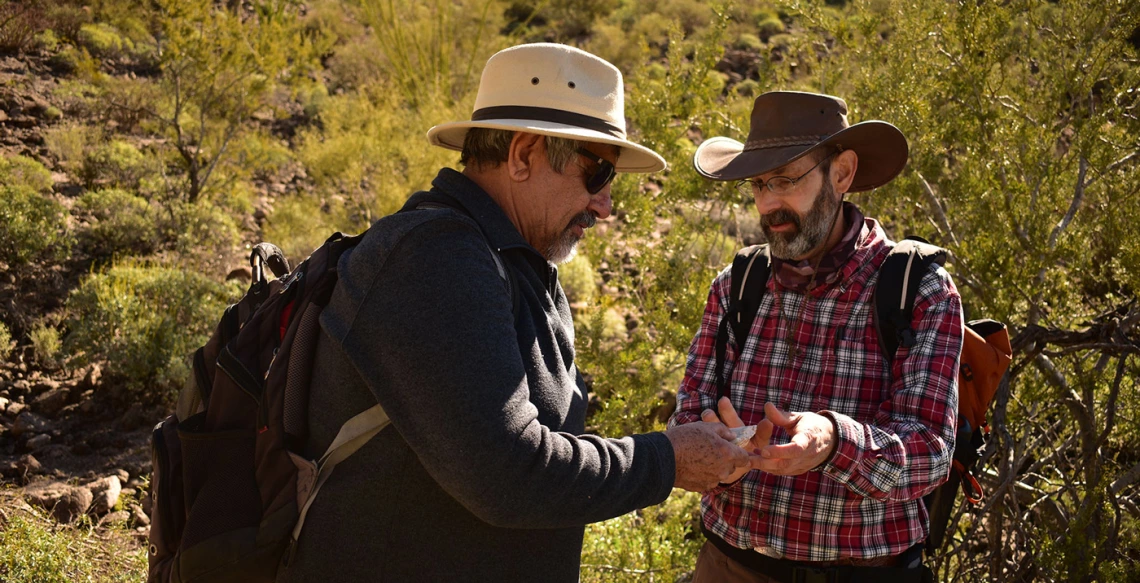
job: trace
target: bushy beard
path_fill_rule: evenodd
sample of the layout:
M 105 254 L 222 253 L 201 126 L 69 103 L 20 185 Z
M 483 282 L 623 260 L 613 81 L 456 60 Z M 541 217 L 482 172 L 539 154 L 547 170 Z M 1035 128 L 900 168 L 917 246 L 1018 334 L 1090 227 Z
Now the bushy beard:
M 777 258 L 790 261 L 808 254 L 824 242 L 831 231 L 840 202 L 835 199 L 833 185 L 825 179 L 810 210 L 803 218 L 792 210 L 781 209 L 760 217 L 760 225 L 769 244 L 770 253 Z M 792 232 L 780 233 L 771 231 L 771 224 L 791 223 L 795 227 Z
M 544 255 L 548 261 L 554 264 L 564 263 L 574 258 L 580 238 L 572 229 L 576 226 L 581 226 L 583 230 L 591 228 L 596 224 L 597 218 L 588 211 L 583 211 L 572 219 L 558 237 L 546 246 Z

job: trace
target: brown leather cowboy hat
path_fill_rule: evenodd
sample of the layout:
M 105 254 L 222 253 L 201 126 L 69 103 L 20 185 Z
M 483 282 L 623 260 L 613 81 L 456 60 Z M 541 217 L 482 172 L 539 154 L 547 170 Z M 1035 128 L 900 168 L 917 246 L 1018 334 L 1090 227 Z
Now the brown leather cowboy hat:
M 859 157 L 856 175 L 848 192 L 869 190 L 887 183 L 901 172 L 908 158 L 908 143 L 900 130 L 891 124 L 881 121 L 867 121 L 848 126 L 846 102 L 838 97 L 820 94 L 786 91 L 763 93 L 756 98 L 750 119 L 750 132 L 745 144 L 726 137 L 715 137 L 704 141 L 694 154 L 694 166 L 701 175 L 714 180 L 729 181 L 753 177 L 781 167 L 817 149 L 830 146 L 845 150 L 854 150 Z

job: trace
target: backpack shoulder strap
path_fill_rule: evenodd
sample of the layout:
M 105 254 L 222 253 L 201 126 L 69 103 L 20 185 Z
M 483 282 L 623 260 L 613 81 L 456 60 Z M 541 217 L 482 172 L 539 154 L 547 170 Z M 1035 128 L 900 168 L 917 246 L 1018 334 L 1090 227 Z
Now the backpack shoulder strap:
M 729 395 L 729 382 L 724 372 L 729 326 L 732 327 L 738 355 L 749 332 L 766 290 L 771 268 L 767 245 L 755 245 L 738 251 L 732 263 L 729 302 L 728 306 L 719 324 L 715 344 L 715 374 L 717 385 L 717 399 Z
M 914 306 L 921 280 L 934 263 L 944 265 L 948 252 L 917 237 L 908 237 L 893 247 L 882 265 L 874 294 L 875 310 L 875 325 L 881 348 L 888 362 L 892 362 L 900 346 L 910 348 L 917 340 L 912 325 Z

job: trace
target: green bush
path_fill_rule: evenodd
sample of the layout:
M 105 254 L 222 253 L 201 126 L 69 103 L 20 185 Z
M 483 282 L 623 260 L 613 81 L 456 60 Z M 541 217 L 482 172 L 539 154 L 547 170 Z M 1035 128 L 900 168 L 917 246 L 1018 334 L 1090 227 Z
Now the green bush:
M 37 363 L 46 367 L 55 367 L 58 363 L 58 357 L 62 346 L 58 329 L 51 325 L 44 322 L 36 323 L 29 333 L 29 338 L 33 347 L 33 352 Z
M 52 184 L 50 173 L 40 164 L 32 159 L 17 156 L 9 158 L 0 158 L 0 261 L 12 265 L 19 265 L 41 259 L 54 259 L 66 255 L 70 242 L 64 210 L 60 204 L 46 195 Z
M 95 145 L 103 142 L 104 138 L 102 130 L 95 126 L 72 122 L 67 122 L 45 130 L 44 135 L 45 144 L 49 152 L 54 155 L 62 169 L 78 176 L 82 174 L 87 160 L 87 153 L 95 149 Z M 77 88 L 67 87 L 68 91 Z
M 197 203 L 173 202 L 166 210 L 171 218 L 164 222 L 160 230 L 160 240 L 175 253 L 181 263 L 189 268 L 193 268 L 201 272 L 219 272 L 226 268 L 241 239 L 238 221 L 241 216 L 228 207 L 208 201 Z
M 558 267 L 558 278 L 570 304 L 588 304 L 592 302 L 596 294 L 596 274 L 593 267 L 588 258 L 581 254 L 576 254 L 572 260 L 563 264 Z
M 114 140 L 99 146 L 86 155 L 82 169 L 82 175 L 89 188 L 99 185 L 106 185 L 133 188 L 137 187 L 140 180 L 147 172 L 146 159 L 142 152 L 132 144 L 121 140 Z
M 59 525 L 38 510 L 27 508 L 4 514 L 4 522 L 0 528 L 0 580 L 9 583 L 68 583 L 79 581 L 94 583 L 123 583 L 137 581 L 146 571 L 147 562 L 145 550 L 131 539 L 133 533 L 119 528 L 93 529 L 87 521 L 82 519 L 78 525 Z M 7 509 L 13 506 L 5 503 Z
M 0 363 L 6 360 L 11 352 L 12 346 L 12 339 L 10 331 L 6 325 L 2 322 L 0 322 Z
M 187 360 L 192 351 L 207 340 L 227 304 L 241 294 L 240 284 L 221 284 L 196 273 L 164 267 L 127 263 L 90 275 L 68 296 L 67 309 L 69 333 L 65 340 L 65 351 L 79 362 L 105 361 L 107 374 L 123 384 L 132 398 L 145 401 L 171 402 L 188 375 Z
M 88 49 L 92 55 L 104 58 L 110 58 L 119 57 L 134 50 L 134 45 L 129 39 L 125 38 L 111 25 L 105 23 L 81 24 L 77 39 L 80 45 Z
M 740 50 L 747 50 L 757 52 L 761 50 L 764 46 L 759 36 L 749 33 L 744 33 L 739 35 L 733 43 L 733 48 Z
M 582 555 L 581 579 L 583 583 L 630 583 L 646 581 L 681 581 L 692 570 L 704 538 L 697 533 L 697 518 L 701 497 L 697 494 L 674 490 L 673 495 L 662 504 L 637 511 L 606 521 L 587 526 Z
M 78 201 L 73 211 L 88 221 L 88 226 L 78 233 L 79 243 L 94 257 L 112 257 L 120 254 L 131 255 L 144 255 L 154 252 L 157 241 L 156 213 L 146 199 L 119 188 L 85 192 Z

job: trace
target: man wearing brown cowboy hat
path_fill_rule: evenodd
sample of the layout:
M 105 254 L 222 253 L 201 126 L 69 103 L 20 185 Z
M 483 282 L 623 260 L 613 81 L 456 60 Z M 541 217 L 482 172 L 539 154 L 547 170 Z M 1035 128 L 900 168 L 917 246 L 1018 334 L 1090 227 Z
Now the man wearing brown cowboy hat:
M 866 217 L 843 195 L 872 189 L 891 181 L 906 164 L 908 149 L 903 134 L 891 124 L 875 120 L 848 126 L 846 102 L 833 96 L 795 92 L 769 92 L 756 98 L 746 143 L 718 136 L 701 143 L 693 161 L 698 172 L 712 180 L 733 181 L 754 200 L 768 245 L 755 254 L 770 270 L 755 318 L 742 339 L 729 327 L 720 372 L 714 354 L 718 328 L 730 304 L 731 267 L 714 279 L 702 324 L 692 344 L 672 426 L 721 419 L 730 427 L 758 426 L 749 448 L 759 453 L 752 465 L 702 495 L 702 526 L 708 539 L 698 558 L 694 582 L 921 581 L 921 543 L 928 533 L 927 515 L 920 498 L 945 480 L 951 464 L 957 405 L 957 370 L 963 330 L 960 296 L 946 271 L 936 265 L 921 278 L 914 310 L 915 344 L 896 353 L 891 366 L 882 354 L 875 330 L 873 294 L 880 266 L 893 245 L 877 221 Z
M 622 77 L 614 66 L 584 51 L 561 45 L 532 43 L 498 52 L 485 65 L 471 120 L 434 126 L 427 134 L 432 143 L 461 152 L 462 172 L 440 169 L 430 191 L 413 194 L 402 211 L 377 222 L 359 244 L 340 259 L 338 284 L 322 317 L 310 398 L 308 452 L 323 453 L 345 421 L 379 402 L 392 423 L 337 467 L 310 508 L 292 560 L 279 581 L 578 581 L 584 525 L 664 501 L 674 486 L 700 491 L 749 466 L 748 453 L 731 443 L 732 433 L 720 423 L 700 423 L 663 432 L 612 439 L 584 435 L 587 392 L 574 360 L 574 324 L 554 265 L 570 257 L 584 231 L 611 213 L 610 182 L 617 172 L 654 172 L 666 167 L 661 156 L 626 139 Z

